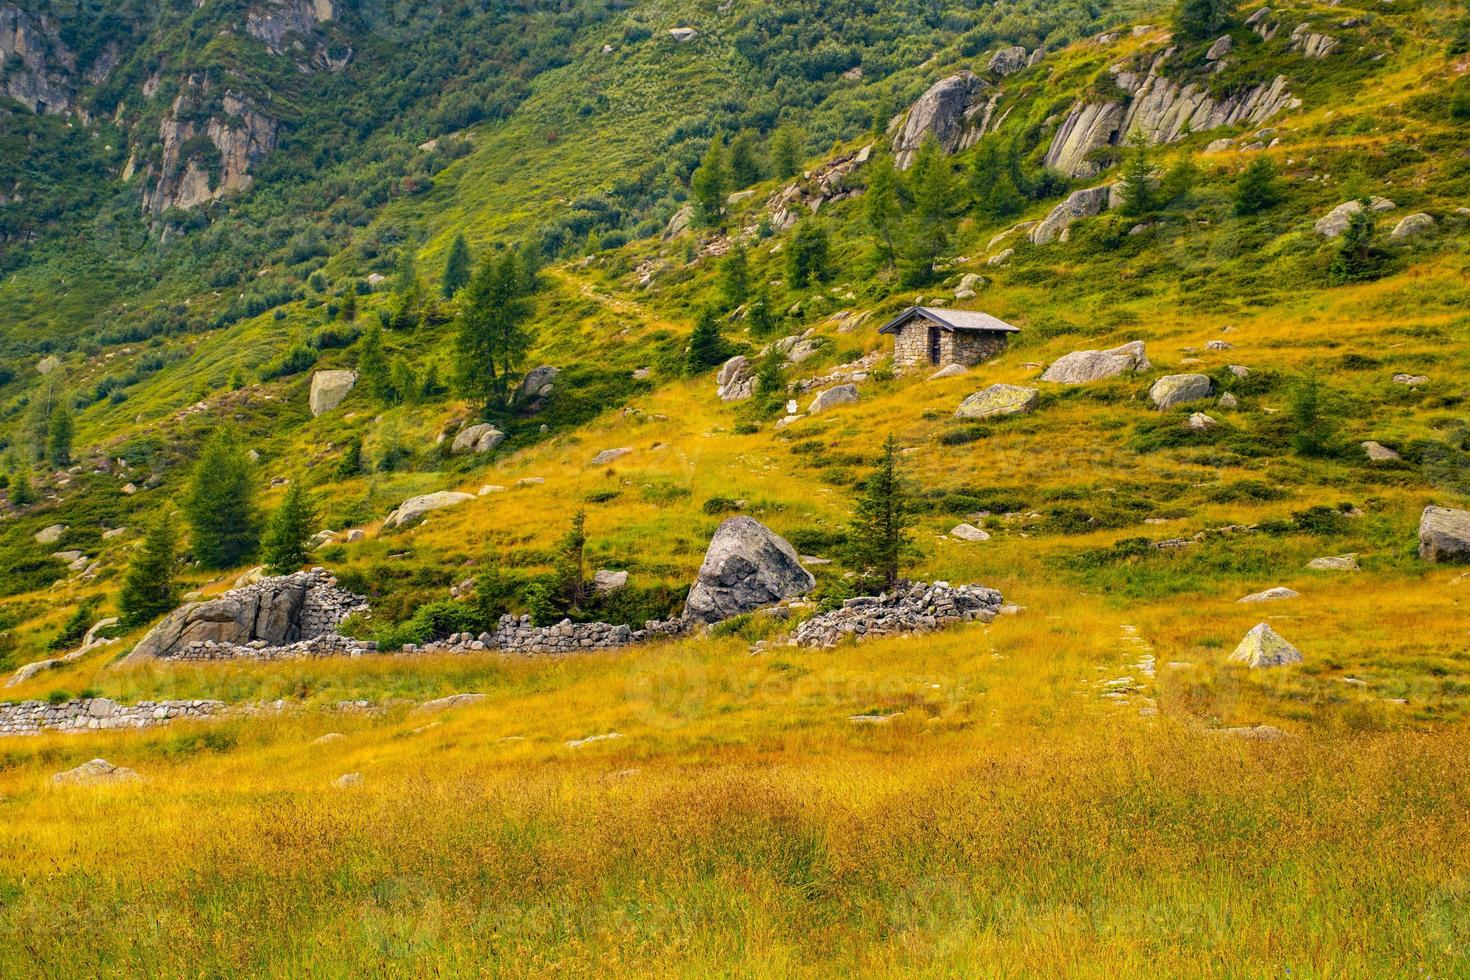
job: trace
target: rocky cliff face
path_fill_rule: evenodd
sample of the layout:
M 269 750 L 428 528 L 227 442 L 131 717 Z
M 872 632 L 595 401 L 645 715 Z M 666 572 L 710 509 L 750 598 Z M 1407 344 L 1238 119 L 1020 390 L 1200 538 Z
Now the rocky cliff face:
M 907 169 L 924 140 L 932 136 L 944 151 L 952 154 L 972 146 L 985 132 L 990 123 L 998 98 L 998 93 L 988 93 L 985 82 L 970 72 L 961 72 L 939 81 L 924 93 L 898 121 L 892 144 L 898 169 Z
M 1043 163 L 1071 177 L 1093 177 L 1101 168 L 1088 156 L 1101 147 L 1123 145 L 1137 132 L 1152 144 L 1171 143 L 1190 133 L 1243 123 L 1259 124 L 1280 111 L 1301 105 L 1290 93 L 1284 76 L 1218 98 L 1196 83 L 1181 83 L 1161 74 L 1164 66 L 1175 51 L 1171 48 L 1154 58 L 1146 73 L 1113 68 L 1113 78 L 1125 98 L 1102 101 L 1078 100 L 1056 131 Z
M 248 189 L 254 181 L 249 170 L 275 148 L 279 122 L 265 115 L 244 96 L 227 90 L 221 100 L 222 112 L 208 116 L 204 121 L 196 121 L 200 106 L 210 97 L 210 83 L 201 76 L 191 76 L 160 125 L 161 154 L 156 164 L 149 164 L 143 196 L 144 212 L 157 216 L 172 208 L 187 210 Z
M 336 54 L 320 36 L 319 26 L 335 19 L 337 14 L 334 0 L 267 0 L 247 11 L 245 28 L 248 35 L 262 42 L 273 54 L 305 56 L 304 69 L 339 71 L 346 66 L 351 57 L 351 49 L 341 49 Z
M 11 5 L 0 5 L 0 91 L 37 113 L 61 114 L 70 111 L 74 105 L 77 71 L 77 56 L 62 41 L 56 24 L 47 16 L 30 14 Z

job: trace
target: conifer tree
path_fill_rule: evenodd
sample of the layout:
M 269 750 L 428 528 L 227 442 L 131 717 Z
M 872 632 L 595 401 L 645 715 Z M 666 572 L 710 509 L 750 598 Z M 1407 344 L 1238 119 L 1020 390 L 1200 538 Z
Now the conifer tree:
M 9 484 L 9 496 L 11 504 L 16 507 L 27 506 L 35 502 L 37 498 L 31 482 L 31 475 L 29 465 L 23 460 L 17 464 L 10 477 Z
M 794 124 L 787 123 L 778 127 L 771 137 L 770 146 L 770 160 L 774 175 L 780 179 L 788 179 L 799 173 L 804 155 L 805 135 Z
M 553 566 L 558 598 L 566 610 L 579 609 L 585 597 L 585 565 L 584 556 L 586 540 L 585 527 L 586 513 L 580 510 L 574 516 L 568 532 L 559 544 Z
M 1341 237 L 1330 267 L 1331 280 L 1337 284 L 1361 282 L 1376 278 L 1381 269 L 1384 257 L 1376 242 L 1376 221 L 1370 198 L 1359 198 L 1359 208 L 1350 214 L 1348 224 Z
M 395 271 L 394 290 L 399 293 L 417 292 L 418 287 L 416 255 L 413 243 L 409 242 L 404 244 L 399 256 Z
M 513 376 L 519 371 L 534 340 L 535 333 L 528 324 L 533 308 L 527 294 L 532 280 L 518 251 L 509 248 L 499 257 L 487 256 L 466 292 L 465 307 L 460 317 L 456 341 L 458 390 L 487 407 L 508 402 Z
M 882 455 L 873 472 L 865 479 L 848 535 L 847 559 L 852 569 L 865 587 L 877 590 L 889 590 L 898 583 L 904 551 L 908 548 L 910 520 L 909 486 L 899 467 L 898 444 L 891 434 L 884 443 Z
M 720 224 L 723 202 L 730 184 L 729 165 L 723 136 L 717 134 L 710 142 L 700 164 L 691 177 L 691 191 L 697 205 L 701 222 L 711 226 Z
M 747 251 L 744 245 L 737 241 L 723 260 L 720 267 L 720 289 L 727 309 L 737 307 L 746 300 L 749 290 L 749 276 Z
M 63 403 L 59 405 L 52 411 L 47 431 L 47 456 L 51 465 L 56 468 L 64 468 L 72 463 L 72 444 L 74 428 L 73 416 L 69 407 Z
M 182 505 L 190 529 L 191 549 L 196 560 L 206 568 L 228 568 L 238 565 L 255 553 L 259 543 L 259 521 L 256 506 L 253 468 L 234 431 L 221 429 L 207 440 L 195 465 Z
M 1180 0 L 1175 16 L 1175 30 L 1181 39 L 1200 41 L 1209 40 L 1217 36 L 1234 18 L 1237 0 Z
M 1234 198 L 1235 215 L 1243 217 L 1258 214 L 1275 206 L 1284 198 L 1276 168 L 1271 158 L 1263 154 L 1255 157 L 1241 174 L 1236 183 Z
M 121 622 L 124 627 L 138 626 L 172 610 L 177 602 L 177 587 L 175 577 L 177 562 L 177 533 L 172 511 L 164 510 L 148 529 L 142 546 L 135 554 L 125 575 L 118 600 Z
M 350 323 L 355 322 L 357 315 L 357 302 L 355 290 L 350 290 L 344 295 L 339 314 L 344 322 Z
M 874 237 L 876 250 L 884 265 L 893 265 L 896 253 L 896 241 L 902 221 L 902 203 L 900 197 L 900 180 L 891 158 L 885 155 L 875 162 L 869 172 L 867 188 L 863 198 L 865 217 Z
M 1199 170 L 1189 155 L 1183 155 L 1165 173 L 1159 186 L 1159 203 L 1167 205 L 1175 203 L 1186 197 L 1194 190 L 1199 178 Z
M 1130 150 L 1121 181 L 1121 189 L 1123 201 L 1122 212 L 1129 217 L 1138 217 L 1153 211 L 1156 206 L 1156 197 L 1147 139 L 1140 133 L 1135 132 L 1129 140 Z
M 726 360 L 729 353 L 726 343 L 720 332 L 715 313 L 712 309 L 706 308 L 701 313 L 692 331 L 687 357 L 687 366 L 691 374 L 698 374 Z
M 786 268 L 789 284 L 793 288 L 804 288 L 812 281 L 825 282 L 830 274 L 828 238 L 824 230 L 808 219 L 798 225 L 786 249 Z
M 469 284 L 472 274 L 471 258 L 467 243 L 462 234 L 457 234 L 451 245 L 446 261 L 442 285 L 442 295 L 449 300 Z
M 975 209 L 983 217 L 994 220 L 1012 217 L 1020 212 L 1024 206 L 1024 200 L 1014 181 L 1009 160 L 995 140 L 984 140 L 970 163 L 969 181 Z
M 750 332 L 755 336 L 765 336 L 775 331 L 776 327 L 776 321 L 771 311 L 771 302 L 768 290 L 762 285 L 755 290 L 747 306 L 747 314 L 746 321 Z
M 908 196 L 912 203 L 905 234 L 903 261 L 903 278 L 906 285 L 922 285 L 932 280 L 935 266 L 949 245 L 949 225 L 955 203 L 955 186 L 950 162 L 932 136 L 926 138 L 917 152 L 908 177 Z
M 746 129 L 739 132 L 731 142 L 729 168 L 734 188 L 743 188 L 755 183 L 761 179 L 763 169 L 760 157 L 759 136 L 755 131 Z
M 359 378 L 370 395 L 382 403 L 389 404 L 397 401 L 397 394 L 393 387 L 388 359 L 383 344 L 381 326 L 370 322 L 359 342 L 357 365 Z
M 336 477 L 341 478 L 349 478 L 363 473 L 363 461 L 362 454 L 363 446 L 361 437 L 353 436 L 345 447 L 341 458 L 336 469 Z
M 299 480 L 293 479 L 280 504 L 273 513 L 262 542 L 265 565 L 273 574 L 282 575 L 296 571 L 309 560 L 310 539 L 317 515 Z

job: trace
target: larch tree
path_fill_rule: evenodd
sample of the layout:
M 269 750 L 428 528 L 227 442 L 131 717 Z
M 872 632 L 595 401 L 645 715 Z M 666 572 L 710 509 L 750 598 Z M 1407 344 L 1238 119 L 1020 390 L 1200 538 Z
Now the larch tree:
M 263 541 L 263 555 L 267 568 L 274 574 L 283 575 L 296 571 L 310 559 L 310 539 L 318 516 L 298 477 L 292 480 L 280 504 L 272 514 Z
M 452 243 L 446 260 L 442 286 L 442 295 L 447 299 L 451 299 L 470 283 L 472 275 L 471 257 L 467 243 L 463 235 L 458 233 Z
M 118 600 L 121 622 L 126 628 L 141 625 L 173 609 L 177 602 L 176 570 L 178 558 L 176 525 L 171 511 L 163 510 L 148 528 L 142 546 L 135 554 L 124 577 Z
M 220 429 L 206 441 L 192 472 L 182 505 L 190 531 L 191 549 L 196 560 L 204 567 L 214 569 L 234 567 L 254 555 L 259 543 L 259 519 L 255 501 L 255 477 L 254 468 L 235 433 L 228 429 Z
M 532 281 L 517 250 L 507 249 L 499 257 L 487 256 L 467 290 L 456 337 L 456 367 L 458 390 L 487 408 L 508 403 L 513 378 L 521 368 L 536 336 L 529 324 L 533 307 L 527 292 Z
M 899 580 L 904 554 L 909 546 L 911 511 L 909 483 L 900 470 L 899 447 L 891 434 L 885 442 L 877 465 L 864 481 L 848 533 L 847 562 L 864 587 L 885 590 L 893 588 Z

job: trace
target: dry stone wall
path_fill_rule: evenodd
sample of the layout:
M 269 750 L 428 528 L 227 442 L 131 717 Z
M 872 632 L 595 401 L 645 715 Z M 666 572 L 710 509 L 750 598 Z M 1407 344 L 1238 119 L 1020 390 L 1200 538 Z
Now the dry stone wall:
M 39 734 L 44 731 L 76 732 L 102 730 L 134 729 L 166 724 L 177 719 L 205 719 L 222 713 L 228 709 L 224 702 L 211 700 L 142 701 L 132 705 L 123 705 L 106 698 L 73 699 L 56 705 L 45 701 L 30 701 L 0 704 L 0 736 Z

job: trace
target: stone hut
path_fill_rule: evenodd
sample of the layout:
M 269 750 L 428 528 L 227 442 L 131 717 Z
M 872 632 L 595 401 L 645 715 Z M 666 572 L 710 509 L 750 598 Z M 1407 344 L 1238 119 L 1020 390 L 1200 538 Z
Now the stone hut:
M 968 367 L 993 358 L 1005 349 L 1010 334 L 1020 332 L 1018 328 L 984 312 L 915 307 L 911 307 L 881 327 L 879 332 L 895 336 L 894 361 L 896 367 L 946 366 L 953 364 Z

